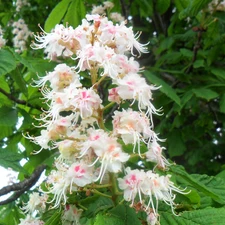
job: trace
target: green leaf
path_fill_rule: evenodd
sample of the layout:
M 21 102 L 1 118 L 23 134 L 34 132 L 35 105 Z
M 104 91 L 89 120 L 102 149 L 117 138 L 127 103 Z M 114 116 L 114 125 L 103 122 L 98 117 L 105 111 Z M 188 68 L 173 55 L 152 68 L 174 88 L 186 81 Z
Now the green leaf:
M 225 70 L 221 68 L 212 68 L 211 70 L 212 74 L 213 74 L 219 78 L 222 78 L 224 81 L 225 77 Z
M 225 94 L 223 94 L 219 102 L 220 108 L 220 112 L 225 113 Z
M 102 197 L 102 196 L 95 199 L 95 195 L 94 197 L 88 198 L 93 200 L 92 201 L 90 204 L 90 202 L 86 200 L 84 201 L 80 201 L 82 205 L 86 206 L 85 205 L 85 203 L 87 204 L 88 202 L 88 209 L 84 212 L 85 216 L 90 217 L 92 217 L 101 211 L 104 210 L 108 209 L 113 207 L 114 204 L 113 204 L 112 200 L 106 197 Z
M 141 223 L 139 219 L 137 218 L 137 214 L 133 208 L 131 208 L 127 205 L 119 205 L 117 206 L 108 212 L 110 215 L 115 217 L 123 221 L 123 225 L 131 225 L 129 224 L 141 225 Z
M 56 210 L 54 214 L 50 217 L 51 218 L 47 220 L 45 224 L 46 225 L 54 225 L 58 224 L 56 225 L 61 225 L 62 223 L 61 219 L 62 211 L 58 210 Z
M 26 129 L 31 127 L 33 120 L 29 113 L 28 113 L 23 109 L 18 107 L 18 109 L 17 107 L 19 113 L 22 115 L 23 119 L 22 126 L 21 125 L 20 130 Z
M 6 92 L 9 93 L 10 91 L 9 85 L 5 77 L 6 76 L 0 76 L 0 88 Z M 6 105 L 10 107 L 12 106 L 12 101 L 6 96 L 0 92 L 0 107 L 3 107 L 1 106 Z
M 12 72 L 11 75 L 14 81 L 15 81 L 19 88 L 26 97 L 28 94 L 27 86 L 25 81 L 22 75 L 19 70 L 18 68 L 17 70 Z
M 198 210 L 187 212 L 182 213 L 180 216 L 176 216 L 167 212 L 164 212 L 160 213 L 160 224 L 163 225 L 224 225 L 225 217 L 225 208 L 210 208 L 209 206 L 209 208 Z
M 188 102 L 189 102 L 193 95 L 193 92 L 192 91 L 189 91 L 185 92 L 186 93 L 182 96 L 181 101 L 181 106 L 184 107 L 184 105 Z
M 203 183 L 197 179 L 196 179 L 197 177 L 193 175 L 193 176 L 188 174 L 184 169 L 182 166 L 177 166 L 179 165 L 173 166 L 174 165 L 170 166 L 170 170 L 174 175 L 178 181 L 181 179 L 182 179 L 188 184 L 192 187 L 203 193 L 205 195 L 210 197 L 214 200 L 220 203 L 220 204 L 224 204 L 224 197 L 219 194 L 214 192 L 214 189 L 212 192 L 212 187 L 210 186 L 206 186 L 205 182 Z
M 193 0 L 188 2 L 190 2 L 190 3 L 188 7 L 186 8 L 184 8 L 184 10 L 180 12 L 179 17 L 181 19 L 188 17 L 192 17 L 197 15 L 200 11 L 201 10 L 210 2 L 213 0 Z
M 19 162 L 23 157 L 23 155 L 15 152 L 13 152 L 8 148 L 3 148 L 1 149 L 0 150 L 0 165 L 7 169 L 10 168 L 11 168 L 16 171 L 20 171 L 25 172 L 27 171 L 21 166 Z
M 179 105 L 180 105 L 180 99 L 176 93 L 177 92 L 164 81 L 155 75 L 151 72 L 149 71 L 145 71 L 144 73 L 147 80 L 156 85 L 161 86 L 159 90 L 163 93 L 167 95 L 168 97 L 174 101 Z
M 0 108 L 0 126 L 7 126 L 11 127 L 16 125 L 18 117 L 17 116 L 17 110 L 15 109 L 3 106 L 3 107 Z
M 81 22 L 84 17 L 85 19 L 86 12 L 85 5 L 84 7 L 84 2 L 81 0 L 72 0 L 72 3 L 71 3 L 67 12 L 64 19 L 64 25 L 66 25 L 66 23 L 70 23 L 68 24 L 74 27 L 74 28 L 78 26 Z
M 63 1 L 59 2 L 51 12 L 48 17 L 45 23 L 44 28 L 46 32 L 50 32 L 55 26 L 55 25 L 60 23 L 64 16 L 67 10 L 69 5 L 72 0 L 61 0 Z
M 183 56 L 189 58 L 193 58 L 193 51 L 189 50 L 190 49 L 181 48 L 180 51 Z
M 156 11 L 160 13 L 160 14 L 164 14 L 168 9 L 170 5 L 170 0 L 157 0 L 156 3 Z
M 204 88 L 200 88 L 198 89 L 194 89 L 192 90 L 193 92 L 196 96 L 197 97 L 205 99 L 208 101 L 217 97 L 218 97 L 218 93 L 215 92 L 210 89 Z
M 186 148 L 186 147 L 182 138 L 180 130 L 174 130 L 168 134 L 168 152 L 170 157 L 179 156 L 183 154 L 185 152 Z
M 175 5 L 179 12 L 185 9 L 185 7 L 186 9 L 189 3 L 189 0 L 174 0 Z
M 117 207 L 111 210 L 106 214 L 104 214 L 102 213 L 97 215 L 95 220 L 94 225 L 129 225 L 133 224 L 137 225 L 141 225 L 141 223 L 139 219 L 137 217 L 138 214 L 135 211 L 135 210 L 126 205 L 118 205 Z
M 111 216 L 107 214 L 98 214 L 96 217 L 93 225 L 124 225 L 123 220 L 122 222 L 119 218 L 112 216 Z
M 197 174 L 192 174 L 192 177 L 200 183 L 203 184 L 210 190 L 215 194 L 220 197 L 220 199 L 223 201 L 219 201 L 224 204 L 225 202 L 225 180 L 223 178 L 217 177 L 209 176 L 205 174 L 201 175 Z
M 18 225 L 20 222 L 20 218 L 22 217 L 22 213 L 20 209 L 17 204 L 16 205 L 14 201 L 13 203 L 10 203 L 4 206 L 1 206 L 0 211 L 0 216 L 1 214 L 0 221 L 0 225 Z
M 193 63 L 193 67 L 196 68 L 204 67 L 204 60 L 197 60 Z
M 0 52 L 0 76 L 3 75 L 4 75 L 10 72 L 16 68 L 16 61 L 14 57 L 11 53 L 11 52 L 5 49 L 1 49 Z

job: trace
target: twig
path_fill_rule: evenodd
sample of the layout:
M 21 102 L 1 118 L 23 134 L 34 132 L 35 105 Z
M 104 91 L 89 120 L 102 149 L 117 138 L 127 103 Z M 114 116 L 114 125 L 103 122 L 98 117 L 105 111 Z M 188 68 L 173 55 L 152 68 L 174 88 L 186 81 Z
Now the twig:
M 34 106 L 24 100 L 21 100 L 16 98 L 12 95 L 1 88 L 0 89 L 0 93 L 4 94 L 7 98 L 19 104 L 28 106 L 29 107 L 37 109 L 41 111 L 41 108 L 39 107 Z
M 194 54 L 193 55 L 192 61 L 190 66 L 187 68 L 186 73 L 186 74 L 190 73 L 193 68 L 193 65 L 197 58 L 197 54 L 199 49 L 200 49 L 201 46 L 202 32 L 206 31 L 202 29 L 198 29 L 200 30 L 195 30 L 198 32 L 197 37 L 198 37 L 197 41 L 194 46 L 193 51 Z M 194 28 L 193 30 L 195 31 Z
M 36 168 L 31 176 L 23 181 L 21 181 L 21 182 L 6 186 L 1 189 L 0 190 L 0 196 L 6 195 L 7 194 L 13 191 L 15 191 L 14 194 L 7 199 L 3 201 L 0 202 L 0 205 L 8 204 L 9 203 L 16 200 L 18 198 L 26 191 L 30 189 L 33 185 L 34 186 L 40 177 L 42 173 L 46 168 L 46 165 L 41 165 Z

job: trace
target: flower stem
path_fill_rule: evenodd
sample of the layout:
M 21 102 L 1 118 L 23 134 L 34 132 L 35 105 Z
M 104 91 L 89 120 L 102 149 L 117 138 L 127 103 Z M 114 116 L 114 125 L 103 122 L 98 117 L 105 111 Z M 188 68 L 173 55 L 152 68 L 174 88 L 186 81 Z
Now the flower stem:
M 91 76 L 91 80 L 93 87 L 96 83 L 98 75 L 97 70 L 94 66 L 90 71 Z
M 117 200 L 119 193 L 117 185 L 116 174 L 112 173 L 109 173 L 109 178 L 112 185 L 111 192 L 112 190 L 112 199 L 115 204 L 116 206 L 118 202 L 118 200 Z
M 112 198 L 112 196 L 108 195 L 98 191 L 99 190 L 94 189 L 90 191 L 93 193 L 101 196 L 103 196 L 108 198 Z
M 103 111 L 111 107 L 115 104 L 115 102 L 111 102 L 105 106 L 102 110 Z

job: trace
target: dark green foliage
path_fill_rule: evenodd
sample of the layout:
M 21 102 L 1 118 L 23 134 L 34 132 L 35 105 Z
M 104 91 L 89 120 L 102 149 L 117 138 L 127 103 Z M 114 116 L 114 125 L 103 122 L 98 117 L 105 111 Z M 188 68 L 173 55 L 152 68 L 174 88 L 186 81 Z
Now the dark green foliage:
M 163 107 L 163 116 L 154 116 L 154 123 L 159 136 L 167 140 L 163 144 L 166 148 L 165 154 L 169 157 L 171 161 L 183 166 L 171 166 L 170 172 L 174 178 L 175 183 L 192 191 L 188 194 L 183 196 L 178 194 L 176 198 L 178 205 L 175 211 L 181 214 L 177 217 L 171 213 L 170 207 L 159 206 L 160 219 L 161 225 L 221 225 L 225 223 L 225 184 L 224 180 L 225 148 L 225 48 L 225 13 L 215 8 L 210 11 L 208 5 L 212 0 L 143 0 L 125 1 L 114 0 L 115 7 L 113 11 L 120 11 L 125 17 L 132 16 L 128 23 L 136 31 L 142 31 L 140 42 L 145 43 L 149 42 L 149 53 L 140 57 L 140 64 L 146 68 L 143 74 L 149 83 L 161 87 L 153 93 L 153 104 L 158 108 Z M 30 48 L 21 54 L 16 53 L 12 46 L 12 28 L 6 24 L 13 18 L 15 10 L 15 1 L 0 1 L 0 25 L 5 28 L 5 36 L 9 38 L 6 48 L 0 49 L 0 165 L 6 168 L 10 167 L 14 170 L 19 172 L 19 179 L 22 180 L 31 174 L 38 165 L 44 163 L 48 166 L 46 173 L 49 173 L 53 160 L 57 153 L 53 151 L 44 150 L 40 154 L 32 155 L 33 150 L 39 151 L 39 147 L 27 140 L 23 135 L 37 135 L 40 131 L 33 126 L 36 122 L 33 117 L 39 117 L 46 105 L 41 98 L 40 91 L 31 85 L 37 76 L 44 76 L 47 71 L 52 71 L 56 64 L 43 59 L 43 51 L 34 51 Z M 30 0 L 31 7 L 24 7 L 15 17 L 15 21 L 22 15 L 32 32 L 40 32 L 38 23 L 49 32 L 58 23 L 68 24 L 75 27 L 80 24 L 86 13 L 90 11 L 93 4 L 102 4 L 103 1 L 64 0 L 60 1 Z M 125 204 L 118 204 L 115 208 L 111 199 L 92 195 L 83 200 L 71 196 L 71 202 L 87 208 L 80 224 L 95 225 L 103 225 L 146 224 L 144 216 Z M 12 203 L 4 207 L 0 206 L 0 224 L 9 225 L 17 224 L 22 216 L 19 207 Z M 61 224 L 62 210 L 50 210 L 42 217 L 48 225 Z M 138 165 L 138 159 L 134 158 L 129 162 L 129 166 Z M 131 146 L 123 146 L 125 152 L 129 152 L 133 150 Z M 83 83 L 90 86 L 90 79 L 85 76 Z M 20 163 L 22 158 L 27 160 L 23 168 Z M 111 84 L 106 82 L 102 89 L 106 90 Z M 110 118 L 106 122 L 106 128 L 111 127 Z M 19 202 L 20 207 L 22 201 L 27 195 L 23 195 Z M 69 59 L 68 64 L 73 65 Z

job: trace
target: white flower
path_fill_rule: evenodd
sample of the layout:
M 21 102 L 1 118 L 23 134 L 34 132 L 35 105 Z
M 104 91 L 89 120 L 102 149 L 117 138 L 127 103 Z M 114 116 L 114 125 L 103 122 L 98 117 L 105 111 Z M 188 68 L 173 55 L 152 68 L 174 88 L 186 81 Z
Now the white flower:
M 44 225 L 44 222 L 36 218 L 31 217 L 29 214 L 28 214 L 25 219 L 20 219 L 20 223 L 17 225 Z
M 70 167 L 67 172 L 67 176 L 66 176 L 70 183 L 70 192 L 72 189 L 73 184 L 74 184 L 79 187 L 83 187 L 88 184 L 92 183 L 95 178 L 94 174 L 93 173 L 92 168 L 87 166 L 83 161 L 78 162 L 74 163 L 70 166 Z
M 156 224 L 160 225 L 160 223 L 158 221 L 158 215 L 156 215 L 152 212 L 151 212 L 147 214 L 147 219 L 146 220 L 148 224 L 149 225 L 158 225 Z
M 23 19 L 19 19 L 16 23 L 15 21 L 12 25 L 13 27 L 12 33 L 14 34 L 13 43 L 14 47 L 15 47 L 17 52 L 21 53 L 23 51 L 27 49 L 26 44 L 26 43 L 28 39 L 30 35 L 31 37 L 31 33 L 28 28 L 28 27 Z
M 106 2 L 103 2 L 104 6 L 106 9 L 110 9 L 114 7 L 114 6 L 113 2 L 108 1 L 104 1 Z
M 109 13 L 111 14 L 109 15 L 112 20 L 116 22 L 120 22 L 125 21 L 125 19 L 121 14 L 116 12 L 111 12 L 113 13 Z
M 35 82 L 39 87 L 44 86 L 49 80 L 50 84 L 50 87 L 54 90 L 56 91 L 64 88 L 68 86 L 72 83 L 73 83 L 73 86 L 80 87 L 82 86 L 80 82 L 80 79 L 78 74 L 70 67 L 65 64 L 58 64 L 54 69 L 54 71 L 53 72 L 49 72 L 46 76 L 43 77 L 39 80 Z
M 100 183 L 101 183 L 103 179 L 106 172 L 110 172 L 117 173 L 122 170 L 122 165 L 128 160 L 130 156 L 122 151 L 121 145 L 117 142 L 115 138 L 113 138 L 109 137 L 107 133 L 106 133 L 102 130 L 97 130 L 89 129 L 90 136 L 88 138 L 83 144 L 83 146 L 81 150 L 81 157 L 88 154 L 91 150 L 96 157 L 96 158 L 92 159 L 93 163 L 91 164 L 92 166 L 96 164 L 98 162 L 102 163 L 101 164 L 98 177 L 95 181 L 99 180 L 100 178 Z
M 67 160 L 73 160 L 73 156 L 74 158 L 76 153 L 77 152 L 79 147 L 79 143 L 76 142 L 78 141 L 73 140 L 69 140 L 65 139 L 65 140 L 58 142 L 57 145 L 60 153 L 60 157 L 64 160 L 64 159 Z M 77 138 L 78 140 L 78 137 Z
M 47 53 L 47 58 L 52 59 L 56 56 L 57 57 L 62 56 L 66 57 L 74 55 L 72 50 L 76 50 L 77 46 L 76 47 L 77 44 L 73 36 L 74 30 L 72 27 L 65 27 L 61 24 L 57 24 L 53 30 L 49 33 L 46 33 L 41 27 L 42 33 L 39 35 L 34 35 L 35 39 L 37 43 L 33 43 L 31 47 L 34 49 L 40 49 L 44 48 L 45 49 L 45 53 Z
M 156 162 L 158 166 L 165 169 L 167 165 L 168 167 L 170 164 L 166 158 L 162 155 L 162 150 L 166 148 L 160 146 L 155 139 L 154 137 L 153 139 L 150 143 L 149 141 L 148 147 L 148 151 L 146 153 L 146 159 L 147 161 Z
M 53 203 L 54 201 L 54 205 L 53 208 L 56 208 L 60 206 L 62 200 L 64 205 L 67 201 L 67 196 L 68 188 L 70 184 L 68 180 L 66 179 L 67 169 L 65 166 L 55 161 L 56 169 L 58 170 L 52 170 L 50 174 L 47 179 L 47 184 L 51 185 L 48 188 L 47 194 L 52 194 L 54 195 L 52 200 L 51 200 L 46 203 Z
M 124 199 L 127 201 L 132 201 L 131 205 L 132 204 L 133 205 L 136 195 L 138 194 L 140 200 L 142 203 L 142 199 L 141 195 L 142 191 L 142 186 L 144 182 L 145 182 L 147 177 L 144 171 L 142 170 L 131 170 L 129 167 L 125 169 L 126 174 L 124 178 L 118 178 L 118 182 L 119 188 L 124 191 Z
M 101 6 L 93 6 L 91 13 L 92 14 L 100 14 L 100 15 L 105 13 L 105 8 L 104 7 L 100 5 Z
M 29 195 L 29 200 L 26 204 L 26 205 L 22 207 L 22 210 L 24 210 L 24 213 L 32 213 L 36 210 L 41 211 L 39 212 L 43 212 L 45 210 L 46 206 L 46 202 L 48 197 L 45 193 L 41 195 L 39 193 L 35 192 L 34 192 Z
M 62 219 L 62 223 L 63 225 L 68 224 L 80 225 L 80 222 L 79 221 L 81 216 L 82 210 L 77 208 L 75 205 L 73 205 L 69 204 L 71 205 L 67 205 L 66 204 L 65 209 L 63 213 Z
M 135 73 L 129 73 L 121 79 L 117 79 L 115 82 L 118 86 L 118 94 L 122 99 L 127 100 L 133 100 L 133 103 L 136 99 L 138 102 L 138 106 L 140 111 L 144 110 L 142 109 L 147 109 L 147 110 L 146 114 L 150 114 L 150 118 L 152 113 L 158 114 L 157 111 L 151 102 L 152 98 L 152 90 L 154 90 L 158 89 L 157 87 L 148 85 L 146 82 L 145 78 L 144 78 L 139 75 Z
M 108 98 L 109 101 L 118 103 L 118 105 L 121 101 L 120 96 L 118 94 L 118 88 L 114 88 L 107 90 L 109 91 Z
M 145 143 L 150 139 L 153 137 L 154 133 L 151 129 L 151 126 L 149 120 L 145 114 L 138 112 L 134 111 L 130 108 L 126 110 L 123 109 L 123 112 L 117 111 L 114 112 L 113 121 L 113 134 L 116 136 L 120 136 L 125 144 L 133 144 L 133 150 L 135 153 L 136 144 L 138 147 L 138 151 L 139 155 L 141 155 L 140 148 L 141 141 Z
M 100 108 L 102 101 L 98 94 L 92 89 L 91 89 L 82 88 L 77 90 L 77 93 L 76 93 L 72 96 L 71 97 L 70 103 L 72 107 L 79 110 L 80 114 L 82 118 L 86 118 L 92 116 L 95 111 Z

